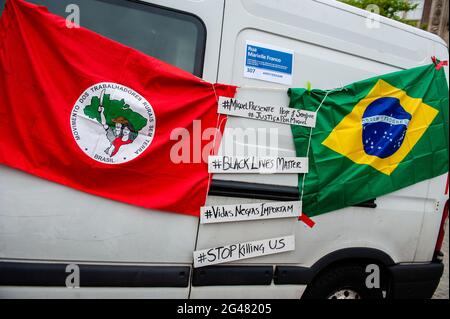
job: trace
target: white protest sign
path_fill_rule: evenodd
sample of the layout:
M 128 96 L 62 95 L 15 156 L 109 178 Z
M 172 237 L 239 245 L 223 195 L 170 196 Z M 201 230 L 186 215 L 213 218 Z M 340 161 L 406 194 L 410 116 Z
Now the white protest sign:
M 200 221 L 202 224 L 228 222 L 253 220 L 279 218 L 298 217 L 301 215 L 302 205 L 302 201 L 289 201 L 287 202 L 279 202 L 257 203 L 245 204 L 223 205 L 217 205 L 201 207 L 200 214 Z
M 252 99 L 237 99 L 220 96 L 218 104 L 218 113 L 223 114 L 253 119 L 257 120 L 273 122 L 292 125 L 298 125 L 308 127 L 315 127 L 316 123 L 316 112 L 309 111 L 286 107 L 266 104 L 257 103 Z
M 224 263 L 244 259 L 291 251 L 295 249 L 295 237 L 291 234 L 290 236 L 286 236 L 261 240 L 227 245 L 196 251 L 193 252 L 194 264 L 194 268 L 204 267 L 205 266 Z
M 295 174 L 308 172 L 308 157 L 266 157 L 244 156 L 208 156 L 208 173 L 253 173 L 262 174 L 285 173 L 291 173 Z

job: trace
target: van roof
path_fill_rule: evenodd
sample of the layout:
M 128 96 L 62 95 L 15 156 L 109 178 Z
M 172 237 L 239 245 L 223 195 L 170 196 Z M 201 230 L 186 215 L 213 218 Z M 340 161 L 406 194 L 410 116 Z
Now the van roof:
M 427 31 L 421 29 L 383 16 L 380 16 L 380 23 L 391 26 L 396 28 L 416 35 L 436 42 L 445 46 L 448 47 L 447 43 L 443 39 L 437 35 Z M 372 13 L 366 10 L 355 7 L 336 0 L 313 0 L 313 1 L 328 5 L 334 7 L 343 11 L 346 11 L 351 13 L 365 18 L 369 17 Z

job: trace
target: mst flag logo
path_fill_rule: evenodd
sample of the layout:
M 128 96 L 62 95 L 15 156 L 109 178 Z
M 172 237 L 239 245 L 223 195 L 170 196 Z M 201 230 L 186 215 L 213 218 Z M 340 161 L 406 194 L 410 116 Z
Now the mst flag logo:
M 332 131 L 322 144 L 347 157 L 357 164 L 366 164 L 387 175 L 391 174 L 414 147 L 438 114 L 438 110 L 422 102 L 422 99 L 409 97 L 405 91 L 391 85 L 385 81 L 379 79 L 367 96 L 360 101 L 354 108 Z
M 78 145 L 85 154 L 97 161 L 109 164 L 118 164 L 130 161 L 142 154 L 151 143 L 155 132 L 155 115 L 152 107 L 146 99 L 133 90 L 125 86 L 115 83 L 102 82 L 92 86 L 83 92 L 73 107 L 71 114 L 71 130 Z

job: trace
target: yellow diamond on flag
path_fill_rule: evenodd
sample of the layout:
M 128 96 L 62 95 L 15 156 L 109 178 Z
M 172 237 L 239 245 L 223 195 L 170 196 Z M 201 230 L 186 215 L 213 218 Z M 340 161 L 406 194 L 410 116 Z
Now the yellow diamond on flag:
M 376 83 L 367 96 L 359 101 L 348 115 L 336 126 L 322 143 L 332 150 L 348 158 L 358 164 L 366 164 L 387 175 L 392 173 L 418 142 L 438 113 L 436 109 L 422 102 L 422 99 L 409 97 L 406 92 L 380 79 Z

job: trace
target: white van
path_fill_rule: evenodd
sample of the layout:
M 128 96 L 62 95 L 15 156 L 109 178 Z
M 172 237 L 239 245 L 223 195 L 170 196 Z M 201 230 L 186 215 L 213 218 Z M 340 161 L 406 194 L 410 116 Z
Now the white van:
M 201 225 L 196 217 L 144 209 L 83 193 L 0 165 L 0 298 L 314 298 L 430 298 L 435 290 L 443 271 L 441 244 L 447 207 L 446 174 L 355 206 L 314 217 L 315 225 L 312 229 L 293 218 Z M 289 88 L 285 85 L 244 77 L 245 43 L 251 41 L 294 51 L 292 87 L 304 87 L 309 80 L 315 88 L 330 89 L 373 76 L 430 63 L 431 55 L 448 61 L 448 49 L 444 41 L 432 34 L 382 17 L 375 27 L 367 27 L 369 13 L 332 0 L 139 0 L 32 0 L 65 17 L 66 5 L 79 5 L 81 25 L 143 52 L 178 66 L 208 81 L 234 84 L 242 87 Z M 299 199 L 297 175 L 268 175 L 216 174 L 207 197 L 207 204 L 228 204 Z M 294 234 L 296 243 L 294 251 L 201 268 L 193 268 L 193 251 L 222 245 Z M 290 126 L 230 117 L 226 127 L 277 127 L 279 155 L 296 156 Z M 268 100 L 276 100 L 287 105 L 289 97 L 279 89 L 260 93 Z M 369 288 L 365 282 L 374 265 L 379 267 L 380 288 Z M 79 270 L 80 288 L 66 288 L 66 278 Z M 247 145 L 250 153 L 268 145 Z

